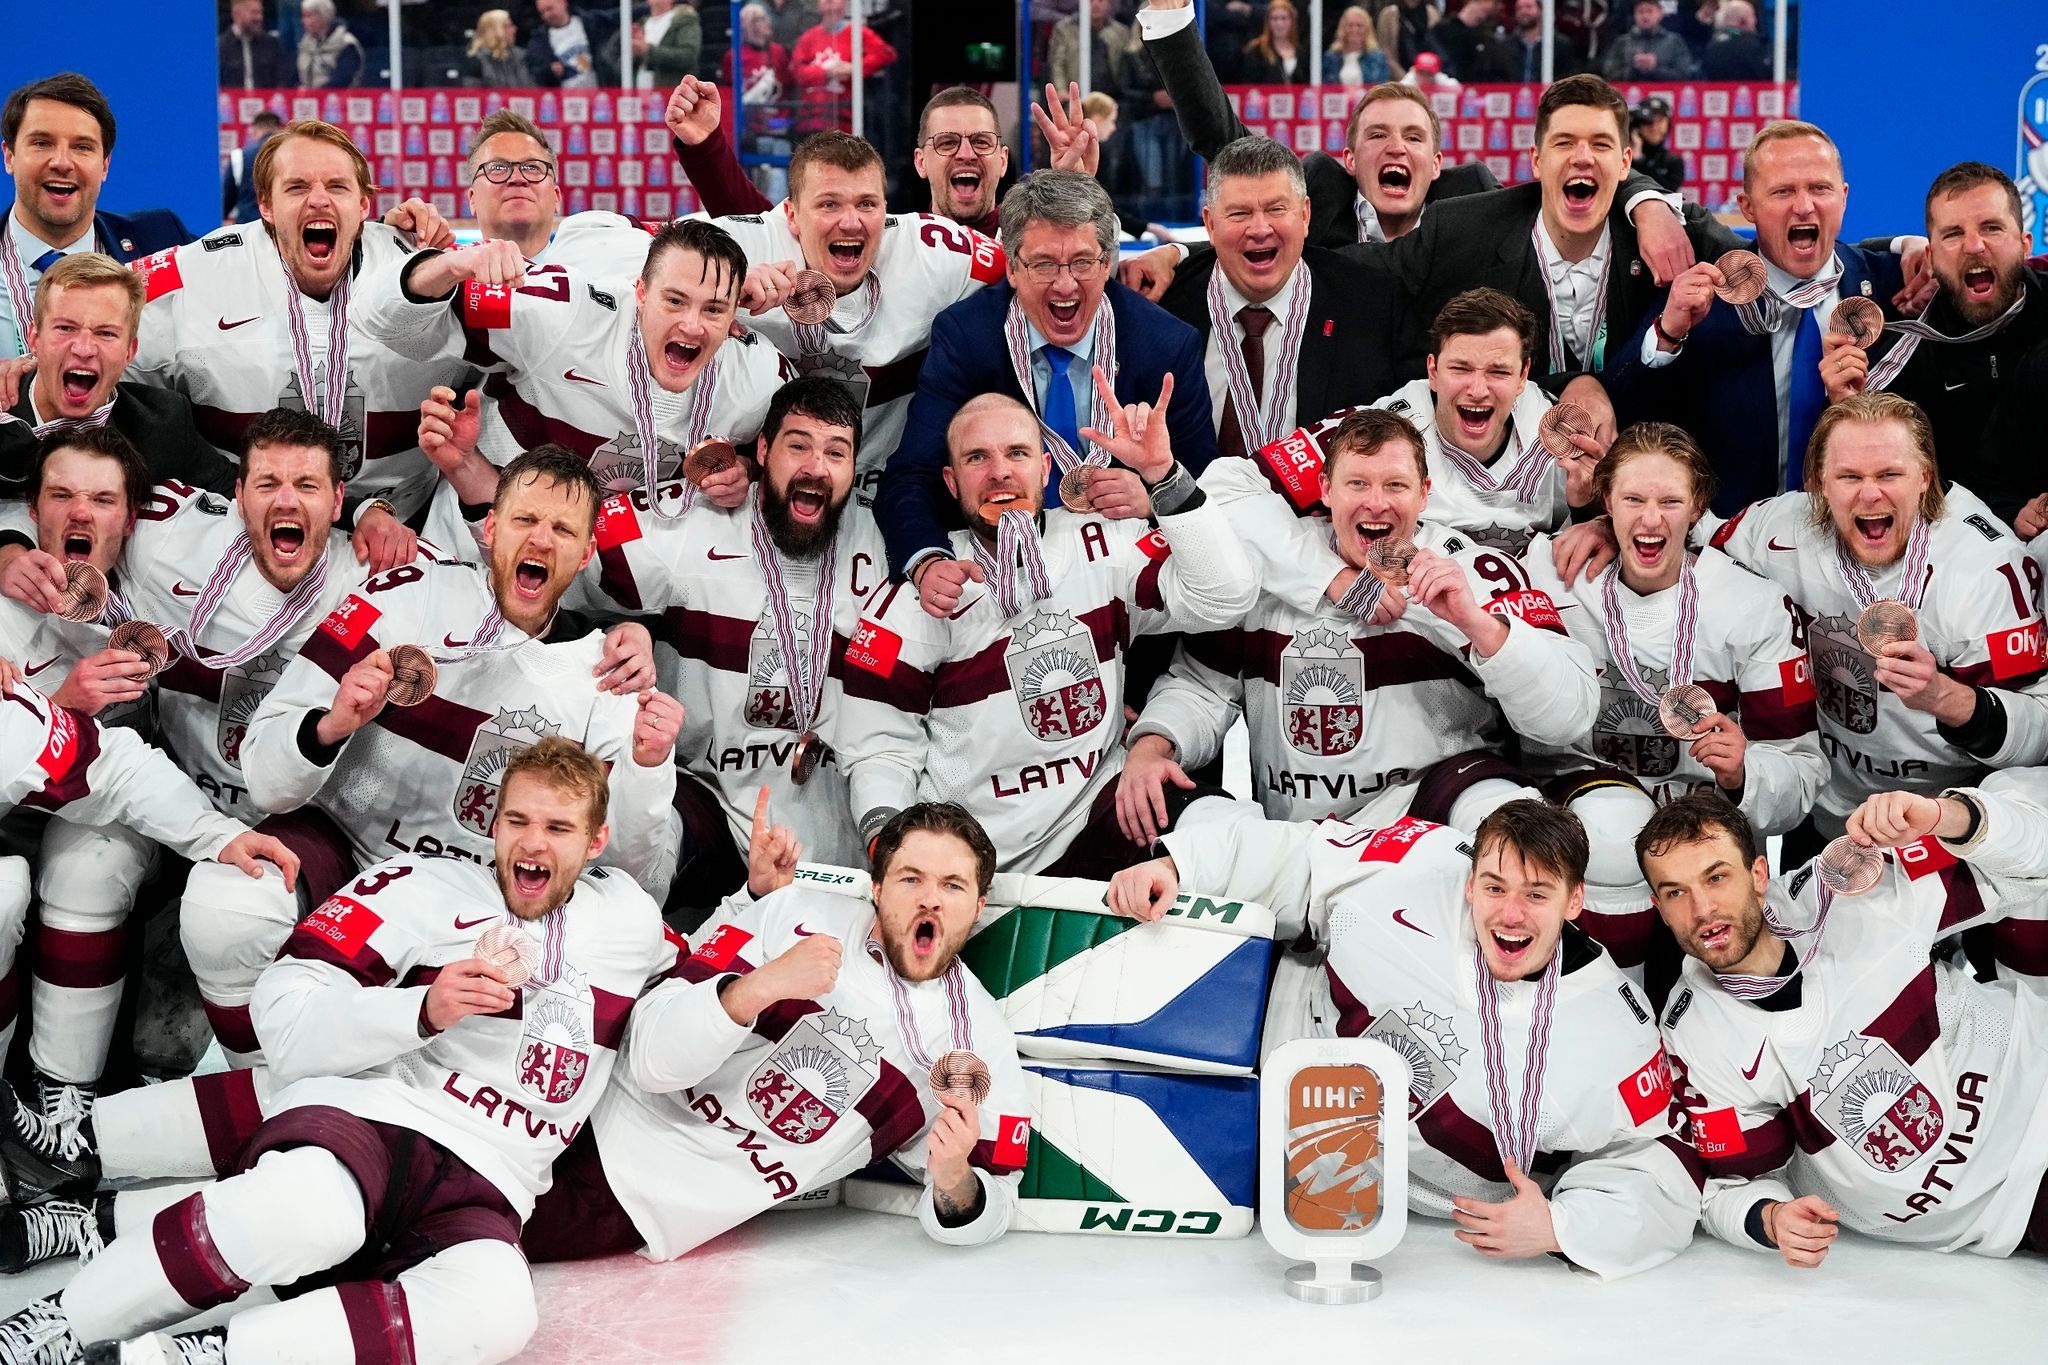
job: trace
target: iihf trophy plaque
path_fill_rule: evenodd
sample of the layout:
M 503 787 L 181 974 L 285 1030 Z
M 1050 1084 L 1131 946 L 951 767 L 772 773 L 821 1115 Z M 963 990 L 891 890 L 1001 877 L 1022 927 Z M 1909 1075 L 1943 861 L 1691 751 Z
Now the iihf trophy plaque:
M 1405 1232 L 1406 1212 L 1409 1065 L 1396 1051 L 1376 1041 L 1353 1039 L 1297 1039 L 1276 1049 L 1261 1068 L 1259 1222 L 1268 1242 L 1282 1255 L 1300 1261 L 1286 1272 L 1285 1287 L 1292 1297 L 1319 1304 L 1358 1303 L 1378 1296 L 1382 1286 L 1380 1272 L 1366 1263 L 1391 1251 Z

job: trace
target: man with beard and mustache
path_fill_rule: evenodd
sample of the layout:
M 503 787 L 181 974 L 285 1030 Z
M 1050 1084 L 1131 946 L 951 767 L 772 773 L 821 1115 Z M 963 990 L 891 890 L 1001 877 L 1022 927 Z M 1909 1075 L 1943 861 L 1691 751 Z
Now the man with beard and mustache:
M 1879 864 L 1876 884 L 1842 905 L 1809 865 L 1774 880 L 1749 820 L 1719 794 L 1692 794 L 1659 809 L 1636 838 L 1636 852 L 1660 915 L 1686 954 L 1680 990 L 1663 1018 L 1675 1089 L 1707 1176 L 1700 1221 L 1721 1240 L 1809 1268 L 1822 1264 L 1843 1225 L 1882 1240 L 2002 1258 L 2022 1249 L 2048 1253 L 2048 1083 L 2048 1002 L 2037 992 L 1978 981 L 1964 964 L 1929 954 L 1938 940 L 1977 923 L 2041 940 L 2040 907 L 2048 887 L 2048 822 L 2039 770 L 1994 775 L 1983 786 L 1926 794 L 1892 791 L 1868 796 L 1847 820 L 1848 836 Z
M 929 184 L 932 216 L 949 219 L 991 238 L 999 233 L 998 191 L 1010 163 L 994 104 L 983 93 L 963 85 L 937 91 L 927 102 L 921 114 L 913 163 L 917 176 Z M 721 93 L 715 84 L 687 75 L 672 94 L 665 113 L 676 155 L 708 213 L 715 215 L 766 214 L 775 206 L 745 174 L 723 130 Z
M 1928 338 L 1909 333 L 1874 357 L 1837 336 L 1825 337 L 1822 370 L 1830 400 L 1877 387 L 1911 400 L 1927 412 L 1947 477 L 1973 490 L 1997 514 L 2030 538 L 2048 524 L 2048 496 L 2036 497 L 2048 485 L 2036 457 L 2041 396 L 2048 388 L 2048 280 L 2027 264 L 2032 235 L 2023 230 L 2019 194 L 2010 176 L 1981 162 L 1963 162 L 1938 175 L 1925 198 L 1929 257 L 1940 290 L 1918 321 L 1939 334 Z
M 837 380 L 816 376 L 792 380 L 775 394 L 763 426 L 763 475 L 748 506 L 729 513 L 702 503 L 674 520 L 651 515 L 639 494 L 613 496 L 599 516 L 594 574 L 600 594 L 614 610 L 650 613 L 661 683 L 682 702 L 687 720 L 678 748 L 677 808 L 682 812 L 685 846 L 677 880 L 695 906 L 711 906 L 742 881 L 749 823 L 759 791 L 766 789 L 813 856 L 838 865 L 859 861 L 861 844 L 849 806 L 845 771 L 834 752 L 844 703 L 837 659 L 859 623 L 861 604 L 887 577 L 880 535 L 867 511 L 849 502 L 863 421 L 859 404 Z
M 80 1205 L 95 1258 L 62 1293 L 40 1300 L 7 1321 L 5 1342 L 40 1341 L 44 1360 L 79 1360 L 83 1343 L 121 1343 L 108 1359 L 155 1362 L 300 1359 L 507 1360 L 523 1349 L 538 1321 L 530 1278 L 518 1246 L 523 1221 L 550 1184 L 553 1167 L 608 1087 L 633 1000 L 677 966 L 679 941 L 667 935 L 651 898 L 626 875 L 594 865 L 609 843 L 607 763 L 559 735 L 509 755 L 487 862 L 416 855 L 383 861 L 337 892 L 289 936 L 259 984 L 255 1009 L 274 1050 L 269 1073 L 211 1077 L 129 1091 L 101 1107 L 95 1171 L 221 1178 L 202 1185 L 98 1196 Z M 197 1311 L 230 1310 L 227 1325 L 165 1334 Z M 258 1286 L 294 1285 L 282 1303 Z

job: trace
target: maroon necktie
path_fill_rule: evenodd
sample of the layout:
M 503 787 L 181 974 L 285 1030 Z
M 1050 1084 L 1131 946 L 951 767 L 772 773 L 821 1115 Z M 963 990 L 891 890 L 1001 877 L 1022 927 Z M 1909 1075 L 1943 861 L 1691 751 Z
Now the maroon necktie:
M 1248 305 L 1239 310 L 1236 317 L 1244 332 L 1240 347 L 1255 399 L 1263 403 L 1264 353 L 1263 336 L 1276 317 L 1269 309 L 1261 305 Z M 1218 442 L 1219 455 L 1243 457 L 1253 452 L 1247 448 L 1234 393 L 1227 396 Z M 1256 424 L 1259 415 L 1255 412 L 1251 417 Z

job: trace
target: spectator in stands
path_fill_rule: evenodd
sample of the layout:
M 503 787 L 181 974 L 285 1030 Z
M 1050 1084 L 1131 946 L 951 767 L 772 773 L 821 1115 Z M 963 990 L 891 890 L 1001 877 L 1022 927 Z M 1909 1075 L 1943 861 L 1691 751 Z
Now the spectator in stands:
M 1122 95 L 1123 65 L 1131 51 L 1133 40 L 1128 26 L 1109 17 L 1112 7 L 1111 0 L 1088 0 L 1092 35 L 1090 89 L 1102 90 L 1114 97 Z M 1055 23 L 1050 36 L 1047 71 L 1050 82 L 1062 92 L 1079 79 L 1078 13 Z
M 818 23 L 819 11 L 816 0 L 764 0 L 771 12 L 773 27 L 773 41 L 792 52 L 800 38 Z
M 509 107 L 489 115 L 477 129 L 466 166 L 471 214 L 484 238 L 515 242 L 526 259 L 537 263 L 545 261 L 559 220 L 560 192 L 555 156 L 539 127 Z
M 1722 0 L 1699 0 L 1693 5 L 1682 4 L 1663 20 L 1663 27 L 1679 36 L 1698 61 L 1717 28 L 1717 15 L 1722 7 Z
M 847 0 L 819 0 L 819 22 L 799 39 L 791 56 L 791 68 L 799 102 L 793 121 L 793 133 L 798 136 L 830 128 L 849 129 L 851 100 L 854 94 L 853 29 L 847 18 Z M 860 81 L 865 82 L 896 62 L 896 50 L 869 26 L 863 24 Z
M 615 23 L 598 10 L 571 9 L 567 0 L 536 0 L 536 11 L 541 22 L 529 41 L 526 57 L 536 85 L 569 88 L 591 88 L 617 85 L 619 77 L 616 44 Z
M 772 104 L 781 101 L 793 86 L 788 50 L 774 36 L 774 17 L 765 4 L 754 0 L 742 8 L 740 18 L 742 41 L 741 53 L 742 103 L 748 105 Z
M 1714 33 L 1704 50 L 1701 60 L 1702 72 L 1706 79 L 1721 81 L 1765 80 L 1773 76 L 1772 50 L 1756 31 L 1757 12 L 1750 0 L 1724 0 Z
M 1240 79 L 1246 84 L 1307 84 L 1310 73 L 1309 55 L 1299 41 L 1299 17 L 1291 0 L 1269 0 L 1262 32 L 1244 50 L 1240 65 Z
M 1424 0 L 1395 0 L 1379 12 L 1377 23 L 1380 50 L 1387 56 L 1392 80 L 1404 78 L 1420 53 L 1429 49 L 1429 35 L 1441 17 L 1438 8 Z
M 1543 81 L 1542 65 L 1544 36 L 1543 0 L 1515 0 L 1513 8 L 1513 30 L 1510 36 L 1510 50 L 1514 57 L 1515 72 L 1511 79 L 1532 83 Z M 1584 72 L 1588 66 L 1582 42 L 1577 36 L 1560 27 L 1554 46 L 1553 79 Z
M 254 223 L 259 216 L 255 187 L 251 172 L 257 152 L 268 137 L 283 125 L 276 112 L 265 110 L 256 115 L 250 122 L 251 139 L 231 152 L 224 166 L 222 191 L 223 223 Z
M 1630 126 L 1635 168 L 1655 181 L 1667 191 L 1678 192 L 1683 188 L 1685 170 L 1683 160 L 1666 146 L 1671 120 L 1671 108 L 1663 97 L 1651 97 L 1630 112 Z
M 1345 9 L 1339 17 L 1334 39 L 1325 56 L 1323 78 L 1326 83 L 1337 83 L 1350 92 L 1378 84 L 1391 78 L 1390 66 L 1385 53 L 1381 50 L 1369 15 L 1363 6 L 1354 5 Z
M 1417 54 L 1402 83 L 1422 91 L 1426 95 L 1441 91 L 1456 92 L 1463 84 L 1445 71 L 1442 57 L 1434 51 L 1425 51 Z
M 702 25 L 693 4 L 676 0 L 648 0 L 648 18 L 634 26 L 632 45 L 636 67 L 635 84 L 640 89 L 670 90 L 686 75 L 695 74 L 702 46 Z
M 301 20 L 304 31 L 297 52 L 298 84 L 303 89 L 331 89 L 350 88 L 360 84 L 364 72 L 365 58 L 361 44 L 337 18 L 334 0 L 305 0 L 301 6 Z
M 523 88 L 535 84 L 525 52 L 518 48 L 516 28 L 509 12 L 503 9 L 486 10 L 478 17 L 468 49 L 463 85 L 474 88 Z
M 1502 82 L 1517 79 L 1520 71 L 1520 51 L 1499 22 L 1499 0 L 1465 0 L 1456 13 L 1444 17 L 1431 31 L 1431 46 L 1442 58 L 1443 71 L 1460 82 Z
M 1207 8 L 1207 44 L 1220 79 L 1228 84 L 1239 81 L 1239 62 L 1245 45 L 1255 37 L 1261 28 L 1259 8 L 1249 0 L 1219 0 Z
M 219 85 L 226 89 L 268 89 L 288 86 L 293 79 L 291 64 L 277 35 L 265 29 L 262 0 L 235 0 L 231 10 L 231 26 L 221 34 L 218 47 Z
M 1660 0 L 1638 0 L 1633 9 L 1634 27 L 1609 47 L 1603 61 L 1603 73 L 1612 81 L 1685 79 L 1697 76 L 1698 66 L 1684 40 L 1663 26 L 1664 12 Z

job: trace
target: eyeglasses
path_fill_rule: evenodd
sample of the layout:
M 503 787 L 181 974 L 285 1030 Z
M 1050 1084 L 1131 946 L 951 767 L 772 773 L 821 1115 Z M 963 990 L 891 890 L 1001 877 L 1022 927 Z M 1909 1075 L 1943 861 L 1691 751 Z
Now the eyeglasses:
M 1108 263 L 1110 257 L 1097 255 L 1078 257 L 1070 261 L 1043 260 L 1030 262 L 1018 262 L 1018 267 L 1038 283 L 1054 282 L 1062 271 L 1069 272 L 1078 283 L 1091 278 Z
M 956 133 L 942 133 L 928 137 L 925 144 L 938 156 L 951 157 L 959 151 L 963 141 L 963 135 Z M 1000 143 L 996 133 L 978 132 L 966 136 L 965 140 L 977 156 L 991 156 L 999 150 Z
M 554 164 L 541 160 L 528 160 L 516 162 L 493 160 L 480 164 L 471 178 L 483 177 L 493 184 L 503 185 L 509 183 L 516 174 L 521 183 L 536 184 L 547 180 L 554 172 Z

